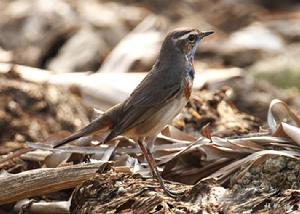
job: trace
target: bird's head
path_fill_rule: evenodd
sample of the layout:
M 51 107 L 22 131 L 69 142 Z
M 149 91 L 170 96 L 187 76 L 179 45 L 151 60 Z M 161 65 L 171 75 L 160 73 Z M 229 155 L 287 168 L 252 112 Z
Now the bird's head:
M 202 32 L 197 29 L 183 29 L 181 30 L 176 30 L 169 33 L 165 39 L 162 46 L 161 53 L 169 54 L 176 53 L 182 54 L 189 58 L 191 60 L 193 59 L 196 49 L 200 41 L 205 37 L 213 33 L 212 31 Z

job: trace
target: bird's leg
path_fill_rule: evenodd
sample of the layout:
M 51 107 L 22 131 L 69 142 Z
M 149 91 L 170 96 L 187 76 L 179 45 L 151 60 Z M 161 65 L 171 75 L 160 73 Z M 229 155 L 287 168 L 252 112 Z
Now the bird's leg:
M 153 145 L 156 138 L 156 137 L 152 138 L 139 138 L 138 140 L 139 146 L 142 151 L 147 162 L 150 167 L 151 175 L 152 173 L 153 178 L 157 178 L 157 172 L 159 177 L 160 175 L 157 168 L 155 161 L 151 154 L 152 154 L 153 149 L 154 145 Z M 144 142 L 146 142 L 146 146 L 145 147 Z M 153 163 L 153 164 L 149 162 L 152 161 Z M 145 152 L 147 153 L 145 156 Z
M 162 178 L 157 168 L 157 166 L 154 159 L 149 151 L 148 151 L 144 145 L 143 140 L 143 138 L 138 138 L 137 142 L 142 152 L 143 153 L 146 160 L 147 161 L 152 173 L 152 175 L 156 177 L 159 182 L 160 186 L 167 195 L 171 197 L 176 197 L 178 194 L 175 192 L 171 191 L 166 187 Z

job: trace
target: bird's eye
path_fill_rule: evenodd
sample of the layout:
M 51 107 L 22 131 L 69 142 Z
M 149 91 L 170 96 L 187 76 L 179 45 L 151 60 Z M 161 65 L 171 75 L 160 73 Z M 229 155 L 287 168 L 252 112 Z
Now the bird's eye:
M 194 42 L 196 39 L 196 35 L 192 34 L 188 36 L 188 39 L 190 42 Z

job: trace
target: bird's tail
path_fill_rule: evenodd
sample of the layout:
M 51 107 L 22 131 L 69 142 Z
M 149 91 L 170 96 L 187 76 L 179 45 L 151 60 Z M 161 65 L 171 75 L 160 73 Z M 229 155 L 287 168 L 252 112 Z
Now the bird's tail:
M 112 123 L 110 119 L 105 115 L 103 115 L 103 116 L 96 119 L 86 126 L 77 132 L 67 137 L 56 143 L 55 144 L 53 148 L 56 148 L 66 144 L 79 138 L 92 134 L 98 134 L 107 132 L 111 129 L 112 125 Z

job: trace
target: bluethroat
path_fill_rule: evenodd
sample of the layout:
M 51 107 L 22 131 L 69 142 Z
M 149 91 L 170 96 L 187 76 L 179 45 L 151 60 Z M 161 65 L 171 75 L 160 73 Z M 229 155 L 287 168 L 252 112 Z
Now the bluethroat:
M 151 170 L 153 176 L 157 178 L 161 187 L 167 195 L 174 197 L 178 194 L 170 190 L 166 187 L 163 180 L 160 175 L 155 162 L 149 150 L 143 143 L 149 143 L 153 144 L 157 135 L 181 110 L 187 103 L 191 94 L 193 81 L 195 72 L 193 66 L 193 62 L 196 49 L 200 41 L 205 37 L 214 32 L 201 32 L 197 29 L 184 29 L 182 30 L 176 30 L 168 34 L 163 42 L 158 58 L 152 68 L 143 80 L 125 101 L 110 108 L 102 115 L 80 130 L 57 143 L 54 147 L 58 147 L 84 136 L 91 135 L 97 136 L 100 135 L 104 136 L 104 143 L 109 141 L 120 135 L 133 139 L 137 142 Z

